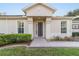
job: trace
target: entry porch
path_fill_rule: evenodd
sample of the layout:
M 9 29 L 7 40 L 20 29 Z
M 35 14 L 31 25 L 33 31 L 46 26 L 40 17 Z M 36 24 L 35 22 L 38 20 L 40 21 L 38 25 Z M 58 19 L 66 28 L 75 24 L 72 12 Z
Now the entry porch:
M 43 38 L 48 39 L 50 37 L 51 33 L 50 28 L 51 30 L 50 24 L 51 26 L 51 17 L 42 17 L 38 16 L 40 17 L 36 16 L 38 17 L 28 17 L 27 22 L 28 20 L 28 33 L 31 34 L 32 34 L 32 38 L 34 39 L 35 38 Z

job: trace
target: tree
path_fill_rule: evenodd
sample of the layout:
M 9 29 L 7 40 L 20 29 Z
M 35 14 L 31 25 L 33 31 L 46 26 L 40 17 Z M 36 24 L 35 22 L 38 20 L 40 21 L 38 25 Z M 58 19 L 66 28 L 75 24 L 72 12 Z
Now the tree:
M 79 15 L 79 9 L 78 9 L 68 12 L 69 13 L 65 16 L 75 16 Z

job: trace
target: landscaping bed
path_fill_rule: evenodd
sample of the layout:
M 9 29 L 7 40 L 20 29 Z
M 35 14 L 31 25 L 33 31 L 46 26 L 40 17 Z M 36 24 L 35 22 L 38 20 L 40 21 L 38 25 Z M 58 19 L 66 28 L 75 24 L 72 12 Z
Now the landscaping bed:
M 24 44 L 25 44 L 29 46 L 32 41 L 31 39 L 30 41 L 22 42 L 11 43 L 5 44 L 0 45 L 0 47 L 1 47 L 5 46 L 3 47 L 11 45 L 16 45 L 21 44 L 19 45 Z
M 32 40 L 31 38 L 31 34 L 4 34 L 0 35 L 0 46 L 8 45 L 16 43 L 17 44 L 21 43 L 25 43 L 29 45 Z
M 52 37 L 49 39 L 47 40 L 50 41 L 79 41 L 79 32 L 73 32 L 71 37 L 66 36 L 62 38 L 63 37 L 58 36 Z
M 48 39 L 48 41 L 75 41 L 74 38 L 75 37 L 66 37 L 68 36 L 61 38 L 63 37 L 59 37 L 58 36 Z

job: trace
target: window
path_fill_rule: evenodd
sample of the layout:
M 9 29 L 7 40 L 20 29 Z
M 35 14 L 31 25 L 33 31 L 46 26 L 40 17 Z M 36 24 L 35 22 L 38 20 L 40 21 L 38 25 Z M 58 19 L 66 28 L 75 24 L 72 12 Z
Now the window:
M 72 29 L 79 29 L 79 24 L 73 24 L 72 27 Z
M 61 33 L 66 33 L 67 31 L 67 22 L 65 21 L 61 21 Z
M 18 33 L 24 33 L 24 22 L 20 21 L 18 21 Z

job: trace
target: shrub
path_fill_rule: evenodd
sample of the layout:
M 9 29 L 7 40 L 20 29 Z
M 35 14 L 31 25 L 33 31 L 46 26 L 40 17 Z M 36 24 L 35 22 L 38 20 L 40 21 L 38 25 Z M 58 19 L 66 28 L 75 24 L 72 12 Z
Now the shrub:
M 0 45 L 2 45 L 6 44 L 6 41 L 2 38 L 0 36 Z
M 50 38 L 49 41 L 63 41 L 64 39 L 58 36 L 52 38 Z
M 73 41 L 73 38 L 71 37 L 66 37 L 68 36 L 64 37 L 64 40 L 67 41 Z
M 21 41 L 27 41 L 31 40 L 31 34 L 16 34 L 15 37 L 16 35 L 16 40 L 20 42 Z
M 72 35 L 73 37 L 78 36 L 79 36 L 79 32 L 73 32 Z
M 0 35 L 0 45 L 5 44 L 9 44 L 13 43 L 20 42 L 30 41 L 31 39 L 31 34 L 2 34 L 4 35 Z
M 13 34 L 6 34 L 4 35 L 3 36 L 4 41 L 5 39 L 6 44 L 15 43 L 16 41 L 15 35 Z

